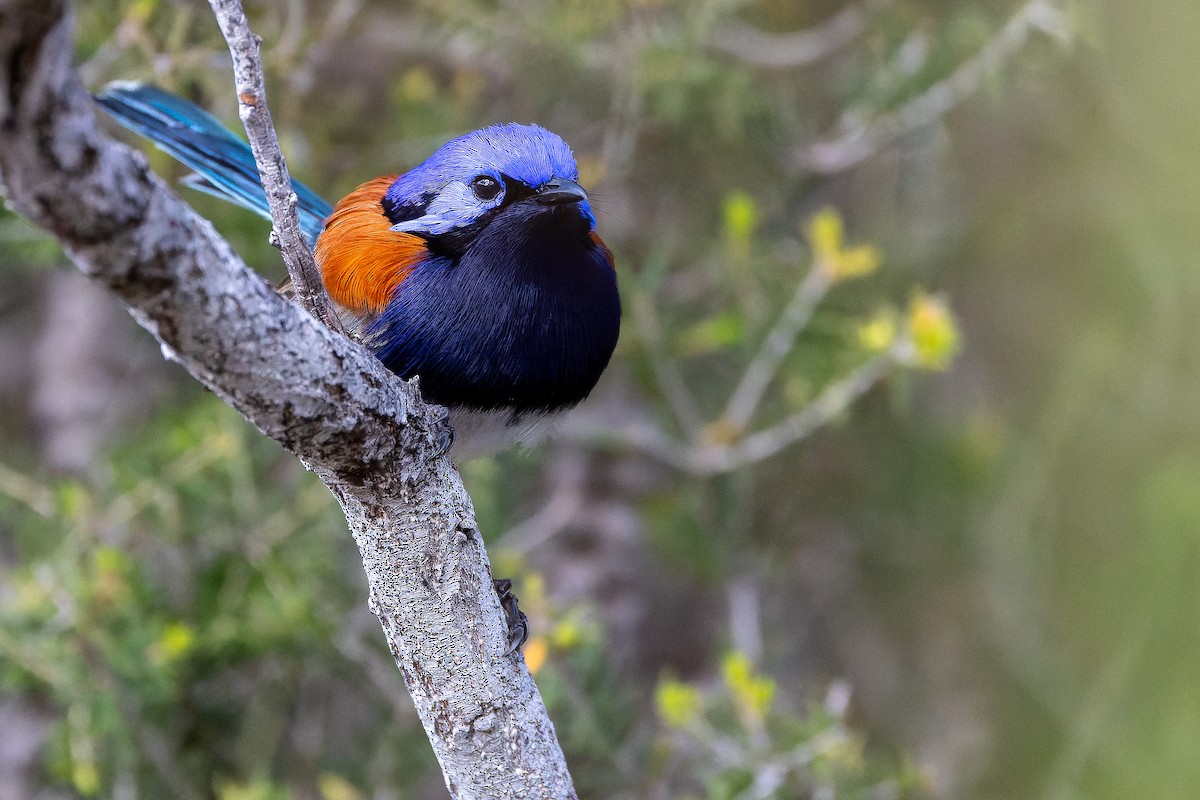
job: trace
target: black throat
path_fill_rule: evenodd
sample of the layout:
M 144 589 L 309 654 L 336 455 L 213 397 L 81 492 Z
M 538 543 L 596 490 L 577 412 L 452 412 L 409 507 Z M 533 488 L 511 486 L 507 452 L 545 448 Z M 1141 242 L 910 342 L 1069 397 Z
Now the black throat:
M 406 278 L 397 297 L 376 323 L 368 337 L 383 362 L 406 378 L 420 374 L 422 393 L 433 403 L 484 410 L 510 409 L 516 412 L 564 410 L 578 403 L 591 391 L 614 350 L 619 330 L 620 306 L 614 271 L 606 250 L 590 237 L 590 224 L 576 204 L 546 205 L 529 198 L 504 205 L 475 230 L 429 238 L 431 257 Z

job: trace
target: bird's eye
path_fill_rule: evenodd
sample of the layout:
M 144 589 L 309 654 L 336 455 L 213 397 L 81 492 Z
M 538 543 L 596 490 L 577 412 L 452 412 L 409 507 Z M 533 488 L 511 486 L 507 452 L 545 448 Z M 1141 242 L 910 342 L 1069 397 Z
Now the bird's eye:
M 486 175 L 481 175 L 472 180 L 470 185 L 475 195 L 480 199 L 486 201 L 490 201 L 499 195 L 502 190 L 502 186 L 498 180 Z

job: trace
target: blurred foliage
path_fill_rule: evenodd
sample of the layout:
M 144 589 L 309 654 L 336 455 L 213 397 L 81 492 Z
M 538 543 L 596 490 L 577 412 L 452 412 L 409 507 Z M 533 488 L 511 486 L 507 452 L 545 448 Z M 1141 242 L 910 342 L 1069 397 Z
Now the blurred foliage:
M 571 521 L 550 528 L 565 445 L 462 465 L 499 574 L 512 574 L 535 634 L 526 647 L 583 797 L 802 797 L 1187 798 L 1195 793 L 1200 716 L 1197 565 L 1200 539 L 1196 227 L 1200 7 L 1191 2 L 892 0 L 855 5 L 862 27 L 815 62 L 764 68 L 754 58 L 829 20 L 846 4 L 784 0 L 442 0 L 392 4 L 367 0 L 269 1 L 248 8 L 264 44 L 272 109 L 293 172 L 329 198 L 417 162 L 445 139 L 492 121 L 539 121 L 571 141 L 620 272 L 626 312 L 618 357 L 588 408 L 613 426 L 589 451 L 583 510 L 618 506 L 635 520 L 636 546 L 620 550 Z M 11 365 L 56 323 L 36 300 L 65 258 L 25 222 L 0 214 L 0 366 L 6 450 L 0 461 L 0 688 L 50 725 L 35 784 L 93 797 L 354 798 L 446 796 L 423 736 L 366 604 L 359 558 L 325 489 L 217 402 L 181 380 L 149 424 L 119 426 L 87 471 L 64 477 L 41 467 L 37 374 Z M 206 7 L 167 0 L 98 0 L 77 6 L 77 53 L 86 82 L 146 78 L 190 97 L 236 125 L 226 52 Z M 850 412 L 836 406 L 806 444 L 715 474 L 664 466 L 617 433 L 628 419 L 662 433 L 694 456 L 737 447 L 820 404 L 828 391 L 885 354 L 933 374 L 894 370 Z M 806 280 L 818 301 L 746 419 L 731 413 L 731 397 Z M 186 198 L 272 280 L 284 274 L 261 220 L 193 192 Z M 859 166 L 825 175 L 812 164 L 818 144 L 841 154 L 883 132 Z M 619 578 L 573 595 L 581 563 Z M 996 42 L 1013 45 L 972 80 L 968 69 Z M 164 154 L 149 151 L 159 174 L 183 174 Z M 621 623 L 620 603 L 637 607 L 637 624 Z M 1050 25 L 1013 25 L 1051 9 Z
M 657 746 L 661 773 L 682 779 L 672 797 L 729 800 L 739 797 L 805 798 L 812 797 L 860 798 L 912 797 L 923 788 L 920 773 L 901 764 L 890 764 L 878 753 L 868 755 L 863 736 L 845 723 L 850 689 L 844 684 L 834 684 L 822 704 L 803 710 L 779 708 L 775 682 L 757 673 L 744 653 L 727 653 L 722 664 L 722 681 L 703 687 L 669 678 L 660 678 L 655 695 L 657 713 L 665 729 Z
M 86 484 L 72 479 L 42 486 L 14 484 L 13 475 L 2 476 L 0 497 L 18 566 L 7 572 L 0 609 L 0 681 L 9 688 L 23 687 L 63 710 L 48 747 L 47 773 L 87 796 L 113 796 L 124 781 L 146 796 L 207 796 L 215 789 L 254 776 L 283 753 L 308 761 L 336 762 L 338 752 L 302 753 L 286 740 L 292 706 L 300 702 L 298 693 L 334 685 L 351 690 L 363 669 L 341 653 L 355 628 L 346 618 L 360 605 L 361 576 L 348 571 L 354 548 L 339 531 L 345 526 L 324 488 L 222 405 L 209 399 L 177 415 L 165 415 L 111 454 L 106 479 Z M 373 713 L 363 718 L 360 744 L 379 740 L 381 720 Z M 225 787 L 219 796 L 250 796 Z

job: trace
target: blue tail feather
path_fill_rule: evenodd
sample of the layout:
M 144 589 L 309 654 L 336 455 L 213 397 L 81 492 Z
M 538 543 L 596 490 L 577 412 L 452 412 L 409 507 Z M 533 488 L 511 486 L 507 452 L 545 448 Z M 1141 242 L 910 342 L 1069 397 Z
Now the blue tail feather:
M 189 186 L 237 204 L 268 218 L 269 210 L 250 146 L 232 133 L 215 117 L 189 101 L 148 84 L 118 82 L 108 85 L 96 99 L 105 110 L 124 126 L 151 140 L 160 148 L 196 172 L 183 181 Z M 332 209 L 328 203 L 303 184 L 293 179 L 292 184 L 297 196 L 301 228 L 310 245 L 314 243 Z

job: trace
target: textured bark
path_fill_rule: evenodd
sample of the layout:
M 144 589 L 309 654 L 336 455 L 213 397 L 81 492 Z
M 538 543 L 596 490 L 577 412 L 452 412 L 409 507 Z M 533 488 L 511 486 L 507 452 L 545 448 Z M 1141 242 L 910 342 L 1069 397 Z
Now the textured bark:
M 92 100 L 70 67 L 70 28 L 63 0 L 0 0 L 0 175 L 9 204 L 57 237 L 81 270 L 117 294 L 171 357 L 260 429 L 293 452 L 328 485 L 344 509 L 369 577 L 371 609 L 378 615 L 454 798 L 570 798 L 576 796 L 537 688 L 519 656 L 506 657 L 506 630 L 468 495 L 447 456 L 435 456 L 440 416 L 364 349 L 327 328 L 283 298 L 261 277 L 247 269 L 221 238 L 149 170 L 142 156 L 104 137 L 95 126 Z

